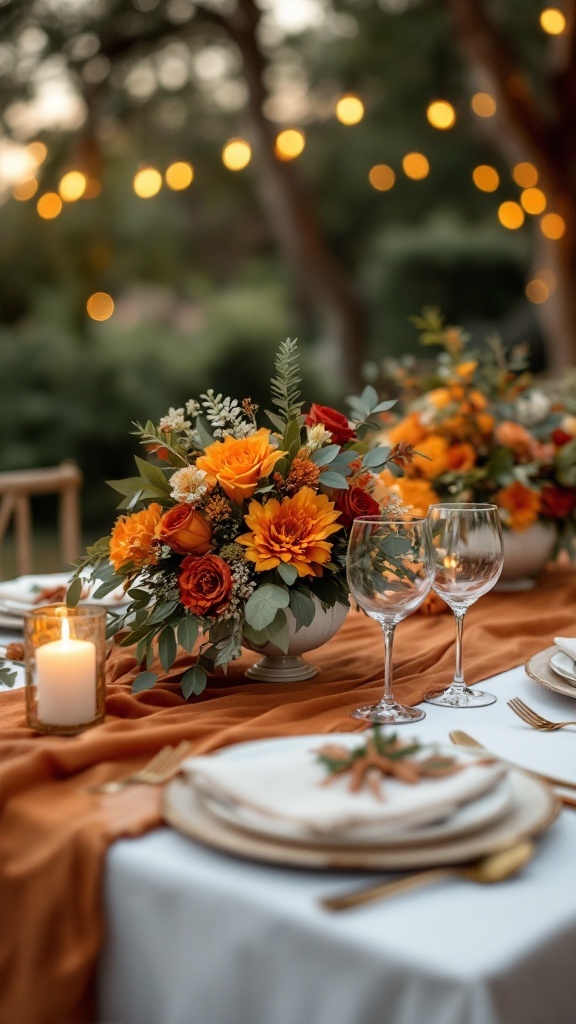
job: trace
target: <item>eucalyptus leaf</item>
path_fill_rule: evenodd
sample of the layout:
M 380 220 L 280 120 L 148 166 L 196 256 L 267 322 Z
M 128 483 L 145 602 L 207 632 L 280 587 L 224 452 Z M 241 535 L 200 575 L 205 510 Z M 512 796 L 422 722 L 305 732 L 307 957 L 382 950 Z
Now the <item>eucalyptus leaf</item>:
M 157 674 L 149 671 L 145 671 L 140 673 L 135 679 L 132 686 L 132 693 L 138 693 L 153 687 L 157 681 L 158 677 Z
M 193 649 L 197 639 L 199 631 L 199 621 L 193 616 L 188 613 L 179 623 L 177 629 L 177 634 L 178 642 L 186 652 L 191 653 Z
M 322 473 L 320 477 L 320 484 L 331 489 L 347 490 L 349 486 L 347 480 L 342 474 L 328 470 Z
M 294 565 L 288 563 L 280 562 L 277 570 L 283 581 L 290 587 L 298 578 L 298 573 Z
M 286 615 L 283 609 L 279 609 L 272 623 L 266 627 L 263 631 L 268 640 L 277 647 L 285 654 L 288 652 L 289 640 L 289 633 Z
M 68 608 L 72 608 L 76 607 L 80 598 L 84 584 L 84 581 L 79 577 L 78 577 L 72 581 L 66 593 L 66 605 Z
M 135 455 L 135 461 L 143 479 L 155 489 L 168 494 L 170 493 L 170 485 L 166 476 L 162 469 L 143 459 Z
M 202 693 L 206 687 L 208 679 L 207 673 L 200 665 L 196 664 L 185 672 L 181 680 L 180 687 L 183 695 L 187 700 L 192 695 L 198 695 Z
M 296 632 L 304 626 L 309 626 L 315 617 L 316 607 L 309 591 L 298 588 L 290 590 L 290 609 L 294 616 L 296 624 Z
M 339 445 L 333 444 L 315 450 L 310 457 L 312 462 L 319 467 L 330 464 L 338 455 L 340 451 Z
M 245 606 L 245 617 L 248 624 L 257 630 L 263 630 L 272 622 L 278 609 L 288 607 L 290 600 L 289 591 L 274 584 L 265 584 L 252 593 Z
M 374 469 L 382 467 L 386 462 L 391 448 L 375 447 L 367 452 L 364 456 L 363 461 L 363 467 L 367 469 Z
M 176 637 L 172 626 L 167 626 L 159 633 L 158 645 L 158 649 L 160 661 L 165 672 L 168 672 L 176 659 L 177 649 Z

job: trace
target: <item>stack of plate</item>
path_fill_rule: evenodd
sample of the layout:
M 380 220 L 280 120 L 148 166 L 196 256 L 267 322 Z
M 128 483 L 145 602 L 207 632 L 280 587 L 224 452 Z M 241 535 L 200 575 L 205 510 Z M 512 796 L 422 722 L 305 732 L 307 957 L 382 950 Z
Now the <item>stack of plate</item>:
M 70 580 L 70 574 L 66 573 L 26 575 L 17 578 L 0 582 L 0 627 L 17 630 L 23 628 L 24 613 L 45 604 L 62 603 Z M 82 604 L 89 603 L 103 605 L 111 610 L 125 608 L 128 600 L 121 586 L 102 599 L 97 600 L 92 596 L 99 584 L 91 585 L 87 585 L 81 599 Z
M 370 793 L 350 794 L 344 777 L 322 787 L 324 770 L 318 763 L 316 751 L 328 742 L 355 747 L 363 740 L 357 735 L 350 734 L 290 737 L 239 744 L 211 757 L 193 758 L 183 763 L 183 774 L 170 783 L 164 793 L 164 815 L 170 825 L 193 838 L 236 855 L 279 863 L 322 868 L 402 869 L 464 861 L 498 849 L 548 826 L 559 809 L 553 793 L 535 778 L 497 763 L 487 765 L 477 753 L 450 749 L 441 751 L 463 763 L 463 770 L 456 775 L 409 785 L 387 778 L 383 782 L 383 799 L 379 802 Z M 308 778 L 301 768 L 305 756 L 311 762 Z
M 568 697 L 576 698 L 576 663 L 574 659 L 554 645 L 538 653 L 530 658 L 525 666 L 528 676 L 538 683 L 549 689 Z

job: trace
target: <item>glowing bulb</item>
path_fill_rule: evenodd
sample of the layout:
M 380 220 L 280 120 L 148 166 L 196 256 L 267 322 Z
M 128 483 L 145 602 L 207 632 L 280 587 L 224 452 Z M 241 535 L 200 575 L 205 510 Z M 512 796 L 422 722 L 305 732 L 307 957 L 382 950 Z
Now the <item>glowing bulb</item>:
M 139 171 L 135 176 L 133 180 L 133 187 L 136 195 L 142 198 L 150 198 L 156 195 L 160 191 L 162 184 L 162 177 L 157 169 L 150 167 L 146 167 Z
M 521 194 L 520 203 L 526 212 L 534 215 L 542 213 L 546 208 L 547 202 L 545 194 L 538 188 L 533 187 L 525 189 Z
M 405 155 L 402 161 L 402 165 L 405 175 L 414 180 L 423 180 L 429 173 L 430 167 L 428 159 L 422 154 L 417 152 L 412 152 Z
M 473 171 L 472 176 L 474 183 L 479 190 L 486 192 L 495 192 L 499 186 L 500 180 L 498 172 L 491 165 L 478 165 Z
M 305 139 L 304 135 L 301 131 L 294 129 L 287 129 L 280 132 L 276 138 L 275 149 L 276 156 L 281 160 L 288 161 L 296 158 L 301 154 L 305 146 Z
M 545 8 L 540 15 L 540 27 L 547 33 L 553 35 L 560 35 L 565 31 L 566 25 L 566 19 L 564 14 L 558 8 Z
M 70 171 L 63 176 L 59 185 L 59 191 L 61 198 L 65 201 L 72 202 L 76 201 L 82 197 L 86 191 L 87 179 L 85 175 L 78 171 Z
M 530 188 L 535 186 L 538 181 L 538 172 L 534 165 L 528 162 L 520 162 L 513 168 L 512 175 L 514 182 L 522 188 Z
M 529 301 L 534 304 L 541 304 L 547 301 L 550 294 L 550 290 L 546 282 L 539 278 L 535 278 L 528 282 L 525 289 L 525 293 Z
M 559 214 L 553 213 L 548 213 L 541 218 L 540 227 L 542 232 L 548 239 L 557 240 L 563 237 L 566 229 L 566 225 L 564 220 Z
M 474 93 L 471 99 L 471 104 L 473 111 L 477 116 L 487 118 L 492 117 L 496 113 L 497 107 L 496 102 L 490 94 L 484 92 Z
M 444 100 L 436 100 L 429 104 L 427 111 L 427 119 L 432 126 L 440 130 L 445 130 L 450 129 L 455 123 L 456 119 L 456 115 L 453 105 Z
M 516 230 L 521 227 L 524 222 L 525 218 L 524 212 L 518 203 L 511 201 L 506 201 L 501 203 L 498 209 L 498 217 L 501 224 L 506 228 L 510 230 Z
M 396 178 L 395 173 L 392 168 L 385 164 L 379 164 L 371 167 L 368 177 L 373 188 L 379 191 L 387 191 L 393 187 Z
M 62 209 L 62 201 L 59 195 L 53 192 L 48 192 L 39 197 L 36 208 L 39 216 L 43 219 L 49 220 L 54 219 L 59 215 Z
M 229 170 L 236 171 L 241 170 L 247 166 L 251 159 L 251 148 L 247 141 L 240 138 L 236 138 L 229 141 L 225 146 L 222 152 L 222 159 L 224 164 Z
M 114 311 L 114 302 L 112 298 L 108 293 L 102 292 L 96 292 L 91 295 L 87 301 L 86 306 L 87 313 L 91 319 L 98 321 L 104 321 L 110 318 Z
M 336 118 L 343 124 L 348 126 L 357 124 L 362 120 L 365 110 L 364 105 L 358 96 L 352 94 L 348 94 L 341 97 L 336 104 Z
M 180 161 L 172 164 L 168 167 L 165 173 L 166 184 L 173 190 L 178 191 L 186 189 L 192 183 L 194 176 L 194 169 L 189 163 Z
M 14 185 L 12 189 L 12 194 L 13 198 L 19 201 L 24 201 L 33 197 L 37 192 L 39 183 L 36 178 L 32 177 L 23 180 Z

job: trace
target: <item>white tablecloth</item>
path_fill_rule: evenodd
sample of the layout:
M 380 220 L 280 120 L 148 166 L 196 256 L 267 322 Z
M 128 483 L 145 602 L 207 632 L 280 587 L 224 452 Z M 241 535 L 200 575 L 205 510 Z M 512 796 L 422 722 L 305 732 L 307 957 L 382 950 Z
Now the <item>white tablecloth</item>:
M 576 1024 L 576 809 L 566 809 L 539 841 L 537 856 L 518 876 L 490 888 L 455 879 L 335 916 L 319 908 L 317 898 L 363 882 L 369 876 L 283 869 L 236 859 L 204 847 L 165 827 L 139 839 L 118 842 L 109 850 L 104 893 L 108 929 L 100 963 L 100 1024 Z M 576 728 L 545 735 L 529 729 L 506 707 L 506 699 L 516 694 L 549 717 L 576 717 L 576 702 L 534 684 L 520 667 L 482 685 L 499 695 L 497 704 L 482 709 L 452 710 L 426 705 L 426 719 L 413 728 L 421 738 L 446 740 L 451 729 L 464 729 L 495 751 L 534 769 L 576 779 Z

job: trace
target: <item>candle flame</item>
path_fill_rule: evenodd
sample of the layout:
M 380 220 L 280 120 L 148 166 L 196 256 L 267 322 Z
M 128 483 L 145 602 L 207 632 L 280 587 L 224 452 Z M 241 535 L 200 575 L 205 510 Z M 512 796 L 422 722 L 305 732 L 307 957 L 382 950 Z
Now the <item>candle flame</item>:
M 447 555 L 443 560 L 443 564 L 446 569 L 454 569 L 458 567 L 458 558 L 453 555 Z
M 62 640 L 66 642 L 70 640 L 70 627 L 68 617 L 64 617 L 62 621 Z

